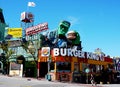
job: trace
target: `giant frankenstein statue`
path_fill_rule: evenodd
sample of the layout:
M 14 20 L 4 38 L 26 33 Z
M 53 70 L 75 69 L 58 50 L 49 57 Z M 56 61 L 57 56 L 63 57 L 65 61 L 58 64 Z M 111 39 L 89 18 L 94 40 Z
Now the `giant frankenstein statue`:
M 42 46 L 48 46 L 52 48 L 56 47 L 61 48 L 61 47 L 64 48 L 70 47 L 74 49 L 77 49 L 82 50 L 81 44 L 80 37 L 79 33 L 75 31 L 68 31 L 70 27 L 70 22 L 63 20 L 65 21 L 61 21 L 59 25 L 57 30 L 52 31 L 48 32 L 44 35 L 40 35 L 41 42 Z M 67 38 L 66 36 L 67 33 Z
M 70 22 L 64 20 L 62 21 L 61 21 L 59 25 L 57 30 L 48 32 L 44 35 L 40 35 L 40 38 L 42 42 L 42 46 L 48 46 L 52 48 L 55 47 L 67 47 L 67 42 L 68 42 L 66 37 L 66 33 L 68 32 L 70 26 Z

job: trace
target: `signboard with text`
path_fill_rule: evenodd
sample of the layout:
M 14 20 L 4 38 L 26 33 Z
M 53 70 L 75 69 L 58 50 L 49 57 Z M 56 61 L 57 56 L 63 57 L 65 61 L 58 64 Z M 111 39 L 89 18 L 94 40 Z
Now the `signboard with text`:
M 21 38 L 22 36 L 22 28 L 9 28 L 9 27 L 5 29 L 5 39 L 10 39 L 17 38 Z
M 44 23 L 42 23 L 32 27 L 27 28 L 26 31 L 26 36 L 33 35 L 43 31 L 48 29 L 48 23 L 46 22 Z
M 51 60 L 54 61 L 70 61 L 68 62 L 72 61 L 72 58 L 78 58 L 79 63 L 80 62 L 86 63 L 89 61 L 87 60 L 92 60 L 104 62 L 108 62 L 112 63 L 112 59 L 108 57 L 106 57 L 103 55 L 96 54 L 91 52 L 86 52 L 79 50 L 74 50 L 71 48 L 55 48 L 51 49 L 48 47 L 41 47 L 43 48 L 39 50 L 39 55 L 38 53 L 40 62 L 42 58 L 43 59 L 50 57 L 48 56 L 51 55 Z
M 11 35 L 16 38 L 17 37 L 22 37 L 22 28 L 8 28 L 8 34 Z

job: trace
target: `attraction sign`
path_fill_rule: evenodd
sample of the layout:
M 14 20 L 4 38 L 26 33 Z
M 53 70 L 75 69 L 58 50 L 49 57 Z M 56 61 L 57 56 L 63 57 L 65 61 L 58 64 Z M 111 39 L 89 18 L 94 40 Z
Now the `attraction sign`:
M 32 19 L 34 19 L 34 15 L 30 12 L 22 12 L 21 14 L 21 18 L 19 19 L 23 22 L 28 23 L 35 21 Z
M 26 36 L 33 35 L 43 31 L 48 29 L 48 23 L 46 22 L 44 23 L 42 23 L 32 27 L 27 28 L 26 31 Z
M 12 39 L 17 40 L 15 39 L 20 39 L 22 36 L 22 28 L 12 28 L 6 27 L 5 30 L 5 37 L 6 41 L 8 38 L 9 40 Z
M 13 38 L 18 38 L 22 37 L 22 28 L 8 28 L 8 35 L 12 35 Z

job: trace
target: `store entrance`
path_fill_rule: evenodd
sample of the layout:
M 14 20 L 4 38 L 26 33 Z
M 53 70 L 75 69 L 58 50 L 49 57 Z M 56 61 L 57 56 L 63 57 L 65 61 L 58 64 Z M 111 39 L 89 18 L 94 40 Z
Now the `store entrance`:
M 40 62 L 40 66 L 39 75 L 41 78 L 45 78 L 45 76 L 48 72 L 48 63 L 46 62 Z
M 26 70 L 25 76 L 28 77 L 34 77 L 34 75 L 35 67 L 27 67 Z

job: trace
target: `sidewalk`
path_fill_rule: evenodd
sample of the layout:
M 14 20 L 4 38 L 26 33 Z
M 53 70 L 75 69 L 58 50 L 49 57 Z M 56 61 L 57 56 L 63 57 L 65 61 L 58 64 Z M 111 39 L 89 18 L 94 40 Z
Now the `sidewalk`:
M 53 81 L 49 81 L 44 78 L 38 78 L 40 79 L 35 78 L 23 77 L 16 76 L 2 75 L 0 73 L 0 77 L 5 77 L 12 78 L 16 78 L 20 79 L 18 78 L 23 79 L 30 81 L 44 81 L 45 84 L 46 81 L 52 83 L 52 84 L 56 83 L 61 84 L 69 84 L 69 87 L 120 87 L 120 84 L 97 84 L 97 86 L 92 86 L 92 84 L 88 84 L 76 83 L 65 82 Z M 65 85 L 65 87 L 66 87 L 66 86 Z
M 62 82 L 58 81 L 49 81 L 52 82 L 57 83 L 61 83 L 65 84 L 63 83 L 71 85 L 69 87 L 110 87 L 110 86 L 102 84 L 97 84 L 96 86 L 94 85 L 92 86 L 92 84 L 88 84 L 80 83 L 68 82 L 60 81 Z M 65 87 L 66 87 L 66 86 L 65 85 Z

